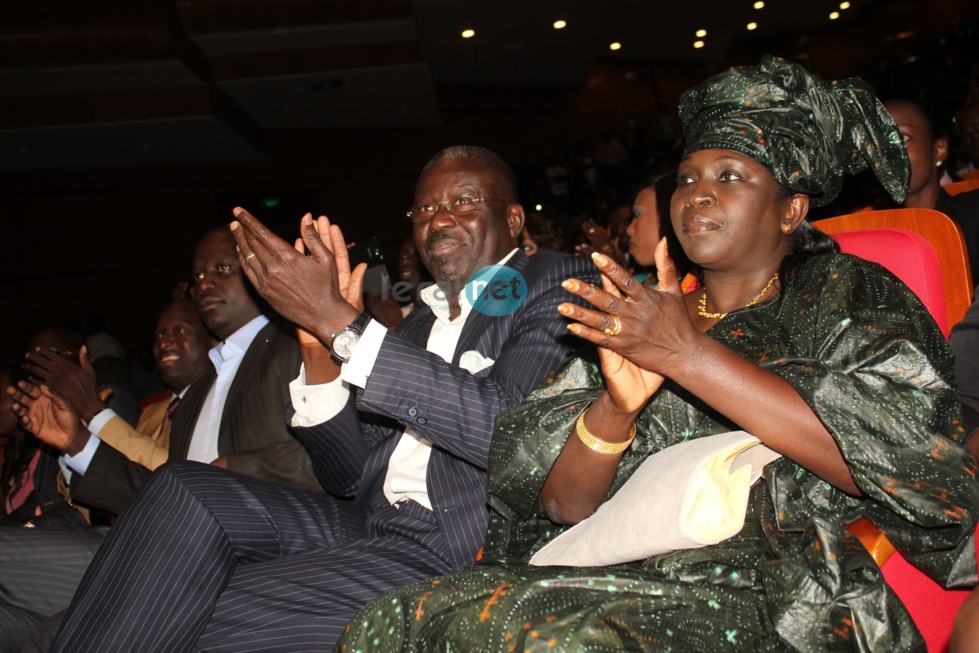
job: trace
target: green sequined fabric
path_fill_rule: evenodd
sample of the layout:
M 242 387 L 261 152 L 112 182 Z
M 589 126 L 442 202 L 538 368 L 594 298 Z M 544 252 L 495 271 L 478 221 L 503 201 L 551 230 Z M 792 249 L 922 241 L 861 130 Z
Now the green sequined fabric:
M 968 587 L 977 582 L 974 533 L 979 500 L 976 463 L 959 443 L 963 436 L 949 349 L 925 309 L 902 284 L 878 267 L 846 255 L 829 254 L 810 259 L 779 297 L 729 314 L 707 334 L 790 382 L 830 430 L 865 498 L 848 496 L 785 458 L 770 464 L 752 491 L 743 531 L 721 544 L 606 568 L 535 568 L 525 561 L 563 529 L 547 520 L 538 496 L 548 471 L 571 433 L 577 417 L 601 391 L 602 377 L 595 362 L 582 356 L 548 377 L 523 404 L 499 417 L 491 454 L 489 492 L 492 511 L 483 560 L 458 573 L 406 587 L 374 600 L 355 617 L 337 649 L 345 652 L 412 651 L 508 652 L 513 651 L 924 651 L 924 643 L 899 600 L 889 590 L 869 554 L 843 526 L 863 515 L 875 522 L 907 558 L 949 587 Z M 647 456 L 672 444 L 737 428 L 694 397 L 667 382 L 639 416 L 635 444 L 623 457 L 609 495 L 613 494 Z
M 679 110 L 686 141 L 684 154 L 705 149 L 732 150 L 753 159 L 768 168 L 781 186 L 810 196 L 812 204 L 817 207 L 829 204 L 841 191 L 844 173 L 857 173 L 870 168 L 893 199 L 900 204 L 908 192 L 910 168 L 902 138 L 895 123 L 869 86 L 858 78 L 829 82 L 822 82 L 801 66 L 767 55 L 758 66 L 733 68 L 709 78 L 680 97 Z

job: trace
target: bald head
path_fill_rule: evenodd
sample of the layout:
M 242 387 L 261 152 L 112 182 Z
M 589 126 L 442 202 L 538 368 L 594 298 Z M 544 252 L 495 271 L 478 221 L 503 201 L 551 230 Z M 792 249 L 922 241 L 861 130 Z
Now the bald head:
M 488 168 L 496 178 L 504 194 L 503 198 L 511 202 L 517 202 L 517 186 L 516 179 L 510 167 L 503 159 L 493 152 L 481 147 L 469 145 L 458 145 L 445 148 L 437 153 L 427 162 L 422 171 L 423 175 L 428 170 L 444 162 L 450 161 L 459 162 L 478 162 Z

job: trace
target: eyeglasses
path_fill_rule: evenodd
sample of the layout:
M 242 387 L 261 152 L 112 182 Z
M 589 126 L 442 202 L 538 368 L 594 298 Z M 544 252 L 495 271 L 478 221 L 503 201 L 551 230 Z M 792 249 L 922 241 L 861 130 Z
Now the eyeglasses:
M 416 206 L 406 212 L 406 216 L 414 223 L 426 222 L 434 218 L 440 206 L 444 206 L 448 213 L 456 217 L 461 217 L 472 213 L 477 209 L 477 205 L 486 202 L 509 202 L 505 199 L 473 198 L 464 196 L 449 200 Z

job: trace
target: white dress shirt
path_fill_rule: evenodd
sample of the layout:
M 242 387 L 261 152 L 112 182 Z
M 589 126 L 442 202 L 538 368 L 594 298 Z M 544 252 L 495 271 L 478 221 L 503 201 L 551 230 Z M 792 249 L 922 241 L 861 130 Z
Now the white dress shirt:
M 232 383 L 246 352 L 258 333 L 270 320 L 264 315 L 259 315 L 209 351 L 209 356 L 215 368 L 217 375 L 201 408 L 189 447 L 187 459 L 207 463 L 211 462 L 219 457 L 218 449 L 220 425 L 226 400 Z

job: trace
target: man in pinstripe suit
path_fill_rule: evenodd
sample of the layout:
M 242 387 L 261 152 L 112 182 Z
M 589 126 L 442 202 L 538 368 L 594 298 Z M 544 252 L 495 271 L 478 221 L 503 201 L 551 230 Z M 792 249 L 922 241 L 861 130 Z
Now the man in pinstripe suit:
M 570 275 L 597 283 L 597 274 L 586 259 L 546 252 L 530 258 L 516 248 L 524 220 L 511 171 L 498 156 L 480 148 L 465 146 L 442 150 L 422 170 L 411 215 L 417 248 L 438 284 L 425 291 L 427 308 L 414 310 L 395 334 L 365 319 L 343 295 L 357 296 L 357 273 L 347 279 L 342 233 L 305 215 L 301 229 L 309 257 L 297 253 L 241 209 L 233 226 L 241 260 L 251 281 L 275 309 L 305 329 L 301 334 L 304 366 L 293 386 L 293 426 L 310 453 L 318 478 L 334 497 L 320 497 L 202 465 L 184 463 L 162 467 L 127 510 L 94 560 L 52 648 L 63 651 L 328 651 L 354 612 L 371 598 L 393 587 L 456 570 L 474 559 L 486 527 L 485 470 L 495 415 L 514 405 L 569 353 L 572 345 L 557 306 L 573 299 L 559 285 Z M 484 287 L 512 302 L 511 311 L 481 310 L 462 287 L 475 271 L 500 263 Z

